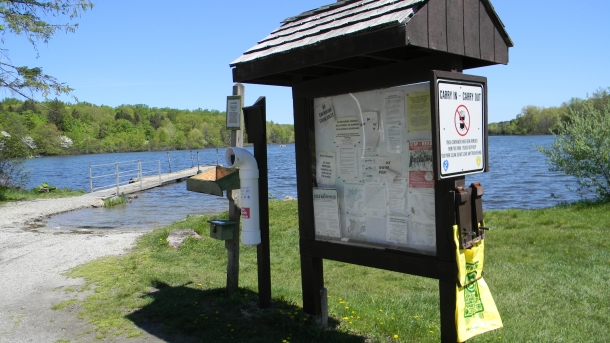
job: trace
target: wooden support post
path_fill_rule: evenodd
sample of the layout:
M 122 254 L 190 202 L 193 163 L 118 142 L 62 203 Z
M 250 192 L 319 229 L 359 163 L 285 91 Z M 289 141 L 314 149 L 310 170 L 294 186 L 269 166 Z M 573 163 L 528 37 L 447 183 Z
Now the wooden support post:
M 268 180 L 267 147 L 266 120 L 266 101 L 265 97 L 259 97 L 253 106 L 248 107 L 248 118 L 245 118 L 248 132 L 248 142 L 253 143 L 253 154 L 258 164 L 259 174 L 258 184 L 259 194 L 259 213 L 261 237 L 261 242 L 257 247 L 258 286 L 259 298 L 259 308 L 266 308 L 271 306 L 270 244 L 269 233 Z
M 456 293 L 457 265 L 455 259 L 455 254 L 456 246 L 453 237 L 453 226 L 456 222 L 455 213 L 455 204 L 454 189 L 458 186 L 464 184 L 464 175 L 456 178 L 435 181 L 435 205 L 437 228 L 436 236 L 437 248 L 437 259 L 450 262 L 451 272 L 447 273 L 452 277 L 439 280 L 440 314 L 440 330 L 442 343 L 453 343 L 457 342 L 456 312 Z
M 271 306 L 271 286 L 270 261 L 269 217 L 268 192 L 267 149 L 265 124 L 263 124 L 263 131 L 264 143 L 254 143 L 254 155 L 258 163 L 259 169 L 259 203 L 261 242 L 257 247 L 258 275 L 259 307 L 266 308 Z M 263 123 L 267 123 L 263 110 Z
M 226 292 L 227 296 L 230 296 L 237 292 L 239 285 L 239 255 L 240 249 L 239 245 L 240 239 L 240 224 L 241 212 L 239 200 L 240 192 L 239 190 L 227 190 L 227 196 L 229 200 L 229 220 L 238 223 L 234 225 L 233 234 L 233 238 L 225 241 L 225 246 L 227 250 L 228 261 L 227 264 L 227 273 Z M 243 130 L 231 130 L 231 147 L 243 147 Z M 239 83 L 233 86 L 233 91 L 232 95 L 241 95 L 244 99 L 244 86 Z M 240 120 L 241 125 L 243 126 L 243 111 Z
M 456 222 L 454 190 L 458 187 L 464 187 L 465 183 L 465 177 L 462 176 L 451 179 L 441 180 L 435 182 L 435 194 L 437 230 L 436 234 L 437 244 L 437 259 L 452 262 L 456 269 L 451 273 L 455 275 L 457 281 L 457 264 L 455 260 L 455 251 L 457 248 L 453 239 L 453 226 Z M 457 342 L 456 308 L 457 306 L 456 291 L 457 282 L 452 280 L 439 280 L 440 312 L 440 330 L 442 343 L 453 343 Z M 463 66 L 462 57 L 456 56 L 450 60 L 450 68 L 452 72 L 461 73 Z M 434 96 L 433 102 L 436 102 L 436 97 Z M 435 130 L 438 129 L 435 123 Z
M 322 290 L 324 289 L 323 270 L 323 259 L 304 255 L 301 255 L 301 270 L 302 280 L 303 302 L 303 309 L 304 313 L 312 317 L 314 323 L 325 328 L 328 324 L 324 322 L 324 318 L 328 319 L 328 314 L 323 312 L 324 308 L 321 297 Z
M 451 281 L 439 280 L 440 310 L 440 323 L 441 343 L 454 343 L 458 342 L 457 339 L 456 314 L 456 281 Z
M 313 132 L 313 99 L 299 96 L 298 91 L 293 88 L 293 101 L 295 132 L 295 141 L 297 175 L 299 225 L 301 243 L 315 241 L 313 202 L 313 197 L 311 189 L 313 183 L 311 170 L 315 170 L 315 164 L 311 152 Z M 304 254 L 301 247 L 301 271 L 303 306 L 304 313 L 312 317 L 313 322 L 321 326 L 326 326 L 328 314 L 321 296 L 324 288 L 323 259 Z

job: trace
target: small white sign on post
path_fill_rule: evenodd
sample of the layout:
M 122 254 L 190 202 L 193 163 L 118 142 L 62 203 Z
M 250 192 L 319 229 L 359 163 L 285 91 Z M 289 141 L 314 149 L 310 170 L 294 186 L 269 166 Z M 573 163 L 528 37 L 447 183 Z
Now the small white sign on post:
M 438 79 L 436 87 L 437 92 L 438 116 L 440 172 L 440 178 L 446 178 L 483 172 L 486 166 L 485 102 L 486 98 L 483 84 L 450 80 Z
M 241 130 L 241 121 L 242 101 L 242 97 L 238 95 L 239 96 L 227 96 L 226 122 L 226 130 Z

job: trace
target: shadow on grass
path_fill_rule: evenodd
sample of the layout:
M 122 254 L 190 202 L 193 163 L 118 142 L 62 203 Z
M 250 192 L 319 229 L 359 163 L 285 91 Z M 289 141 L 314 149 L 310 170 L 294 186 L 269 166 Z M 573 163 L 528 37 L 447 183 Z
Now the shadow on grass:
M 134 324 L 149 333 L 171 343 L 186 342 L 310 342 L 340 342 L 361 343 L 365 341 L 365 337 L 349 334 L 336 330 L 339 322 L 329 317 L 329 329 L 323 330 L 313 325 L 303 314 L 302 308 L 281 299 L 274 299 L 269 309 L 258 309 L 258 293 L 243 289 L 239 289 L 238 293 L 230 297 L 225 296 L 225 288 L 208 290 L 198 289 L 202 286 L 192 284 L 173 287 L 158 281 L 156 287 L 143 297 L 152 298 L 152 303 L 132 313 L 127 316 Z

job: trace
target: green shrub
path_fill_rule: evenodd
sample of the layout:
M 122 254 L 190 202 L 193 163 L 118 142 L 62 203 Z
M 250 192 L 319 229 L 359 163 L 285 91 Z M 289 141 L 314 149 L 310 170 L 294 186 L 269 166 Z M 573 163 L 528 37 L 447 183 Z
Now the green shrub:
M 603 199 L 610 199 L 610 104 L 600 108 L 595 108 L 592 102 L 586 100 L 581 108 L 570 112 L 570 116 L 563 122 L 555 136 L 555 140 L 549 148 L 537 147 L 537 149 L 546 155 L 552 171 L 561 171 L 568 175 L 576 177 L 580 189 L 593 189 Z

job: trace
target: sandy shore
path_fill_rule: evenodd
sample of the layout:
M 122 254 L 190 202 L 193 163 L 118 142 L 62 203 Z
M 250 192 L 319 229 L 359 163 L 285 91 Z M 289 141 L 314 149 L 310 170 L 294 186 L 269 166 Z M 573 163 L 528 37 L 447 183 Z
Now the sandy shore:
M 124 253 L 132 247 L 136 239 L 143 232 L 101 232 L 79 233 L 42 228 L 37 225 L 50 215 L 91 207 L 97 198 L 86 196 L 17 202 L 0 206 L 0 342 L 55 342 L 59 340 L 66 340 L 72 342 L 99 342 L 92 334 L 82 335 L 90 328 L 85 321 L 77 319 L 78 305 L 72 305 L 60 310 L 53 310 L 52 306 L 66 300 L 77 298 L 82 299 L 87 294 L 71 291 L 84 285 L 84 280 L 64 277 L 63 273 L 76 266 L 106 255 Z M 128 339 L 129 342 L 151 342 L 160 341 L 156 337 L 145 335 L 136 339 Z M 113 341 L 122 341 L 114 337 Z

